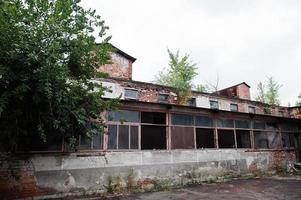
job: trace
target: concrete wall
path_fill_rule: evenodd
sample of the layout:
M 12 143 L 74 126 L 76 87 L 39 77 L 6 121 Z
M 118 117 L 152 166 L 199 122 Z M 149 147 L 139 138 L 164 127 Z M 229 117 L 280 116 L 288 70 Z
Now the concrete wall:
M 288 160 L 294 160 L 295 156 L 294 152 L 277 151 L 257 152 L 248 152 L 244 150 L 228 150 L 185 150 L 163 151 L 110 152 L 100 156 L 80 156 L 76 154 L 72 155 L 36 155 L 31 157 L 25 161 L 6 159 L 1 163 L 0 174 L 0 193 L 4 199 L 55 194 L 55 195 L 64 193 L 80 191 L 94 191 L 105 190 L 107 184 L 110 176 L 113 181 L 118 181 L 125 186 L 129 176 L 133 176 L 136 181 L 157 179 L 155 180 L 167 180 L 173 184 L 178 184 L 190 181 L 192 173 L 193 175 L 205 180 L 208 176 L 228 171 L 234 171 L 240 173 L 245 173 L 259 169 L 264 170 L 272 169 L 276 165 L 284 163 Z M 10 172 L 15 173 L 19 178 L 15 179 Z M 12 171 L 11 166 L 14 166 Z

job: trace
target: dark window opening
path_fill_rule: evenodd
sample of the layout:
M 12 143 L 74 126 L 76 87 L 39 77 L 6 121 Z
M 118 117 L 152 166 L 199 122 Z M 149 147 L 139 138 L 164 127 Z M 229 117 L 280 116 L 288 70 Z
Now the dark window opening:
M 171 128 L 171 148 L 174 149 L 193 149 L 194 147 L 194 128 L 192 127 L 178 127 L 174 126 L 172 127 Z
M 238 104 L 230 104 L 230 111 L 232 111 L 237 112 L 238 110 Z
M 109 112 L 108 120 L 110 121 L 123 122 L 139 122 L 139 112 L 133 111 L 124 110 L 121 110 L 117 111 L 113 111 Z
M 52 133 L 53 134 L 47 134 L 46 137 L 46 142 L 45 142 L 37 135 L 29 135 L 20 137 L 20 139 L 18 145 L 18 151 L 62 151 L 62 145 L 63 139 L 61 135 Z
M 217 121 L 217 126 L 219 127 L 230 128 L 234 128 L 234 121 L 232 120 L 224 119 L 220 119 L 218 120 Z
M 201 148 L 214 148 L 214 130 L 212 129 L 208 129 L 196 128 L 196 144 L 198 149 Z
M 236 134 L 237 148 L 251 148 L 250 131 L 244 130 L 236 130 Z
M 290 148 L 296 147 L 295 146 L 294 142 L 295 138 L 295 134 L 293 133 L 282 132 L 282 141 L 283 147 Z
M 256 121 L 258 122 L 254 122 L 253 127 L 255 129 L 266 129 L 265 124 L 265 122 L 260 122 Z
M 141 112 L 141 123 L 159 124 L 166 124 L 166 115 L 165 113 L 151 112 Z
M 248 109 L 249 113 L 254 114 L 256 113 L 255 107 L 251 106 L 249 106 Z
M 139 141 L 138 137 L 139 139 L 138 134 L 138 126 L 131 126 L 130 129 L 130 149 L 137 149 L 139 148 L 138 143 L 139 143 L 138 139 Z
M 166 149 L 166 127 L 146 125 L 142 125 L 141 128 L 141 149 L 144 150 L 162 149 Z
M 212 127 L 213 125 L 213 119 L 209 117 L 201 116 L 196 116 L 195 121 L 195 125 L 197 126 L 201 126 Z
M 218 138 L 219 148 L 235 148 L 235 146 L 234 131 L 232 130 L 218 130 Z
M 127 125 L 119 125 L 118 140 L 118 149 L 129 149 L 129 126 Z
M 171 124 L 174 125 L 194 125 L 194 117 L 190 115 L 176 114 L 172 114 L 171 117 Z
M 163 103 L 168 103 L 169 97 L 169 95 L 167 94 L 158 94 L 158 102 Z
M 250 127 L 250 122 L 248 121 L 236 120 L 235 123 L 235 127 L 238 128 L 245 129 L 249 129 Z
M 132 89 L 125 89 L 124 94 L 125 99 L 136 99 L 134 100 L 138 99 L 138 90 Z
M 117 125 L 108 125 L 108 149 L 117 149 Z
M 219 106 L 218 101 L 216 101 L 210 100 L 210 108 L 213 109 L 219 109 Z
M 191 106 L 195 107 L 196 105 L 196 98 L 190 98 L 188 101 L 188 105 Z

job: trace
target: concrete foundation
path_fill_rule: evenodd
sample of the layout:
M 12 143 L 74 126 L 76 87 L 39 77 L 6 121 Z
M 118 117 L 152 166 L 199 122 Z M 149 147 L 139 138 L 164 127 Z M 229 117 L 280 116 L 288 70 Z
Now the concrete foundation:
M 6 161 L 2 162 L 0 174 L 0 193 L 7 199 L 34 196 L 40 196 L 52 194 L 56 195 L 66 193 L 81 191 L 81 192 L 94 191 L 106 191 L 110 180 L 113 184 L 117 184 L 126 187 L 130 178 L 136 184 L 143 183 L 143 180 L 168 180 L 169 184 L 184 184 L 194 178 L 205 180 L 210 176 L 225 172 L 246 173 L 256 170 L 261 170 L 266 171 L 289 161 L 295 160 L 295 155 L 294 151 L 289 152 L 285 151 L 273 151 L 253 152 L 244 150 L 226 149 L 224 150 L 184 150 L 162 151 L 113 152 L 108 152 L 101 156 L 88 156 L 82 157 L 76 154 L 70 155 L 35 155 L 24 161 L 19 160 L 17 165 L 15 160 L 10 162 Z M 9 175 L 11 171 L 15 172 L 18 179 L 11 175 Z M 9 166 L 19 166 L 12 169 Z

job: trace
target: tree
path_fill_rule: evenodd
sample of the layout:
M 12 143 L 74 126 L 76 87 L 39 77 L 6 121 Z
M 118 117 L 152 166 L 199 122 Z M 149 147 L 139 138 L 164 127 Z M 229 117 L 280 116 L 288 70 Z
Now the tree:
M 265 84 L 264 85 L 261 81 L 257 86 L 257 91 L 258 93 L 256 99 L 258 101 L 272 105 L 279 105 L 280 103 L 279 95 L 279 91 L 282 86 L 283 85 L 278 84 L 273 78 L 274 77 L 268 77 L 267 79 L 267 83 Z
M 208 92 L 209 90 L 209 89 L 208 85 L 206 85 L 198 84 L 197 86 L 196 84 L 195 90 L 199 92 Z
M 155 81 L 156 83 L 176 88 L 178 93 L 179 101 L 180 104 L 186 104 L 191 95 L 192 82 L 193 78 L 197 75 L 196 68 L 196 64 L 189 60 L 189 55 L 187 54 L 183 56 L 180 56 L 178 50 L 175 54 L 168 49 L 167 49 L 169 57 L 169 68 L 166 72 L 162 71 L 155 77 Z
M 95 15 L 95 10 L 85 10 L 79 4 L 80 0 L 3 0 L 0 4 L 0 124 L 2 148 L 8 151 L 16 151 L 16 145 L 25 138 L 38 136 L 45 143 L 49 134 L 59 134 L 73 145 L 78 135 L 85 135 L 89 136 L 101 133 L 104 127 L 103 122 L 99 116 L 102 111 L 112 108 L 114 102 L 105 100 L 100 97 L 106 89 L 95 82 L 91 82 L 91 79 L 98 75 L 96 71 L 97 67 L 109 62 L 110 58 L 109 54 L 112 49 L 108 42 L 111 37 L 106 35 L 107 27 L 99 15 Z M 93 33 L 96 29 L 100 30 L 98 36 L 101 40 L 100 45 L 96 45 Z

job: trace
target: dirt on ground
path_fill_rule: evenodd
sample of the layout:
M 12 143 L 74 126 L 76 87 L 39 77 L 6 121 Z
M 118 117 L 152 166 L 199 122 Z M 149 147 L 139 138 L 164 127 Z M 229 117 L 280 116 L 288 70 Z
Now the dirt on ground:
M 186 187 L 178 189 L 173 189 L 168 191 L 154 192 L 134 194 L 128 196 L 108 198 L 111 200 L 200 200 L 198 199 L 215 200 L 217 199 L 222 200 L 242 200 L 240 199 L 247 200 L 301 200 L 301 179 L 291 178 L 261 178 L 259 179 L 235 180 L 229 182 L 205 184 Z M 95 197 L 91 199 L 100 199 Z

